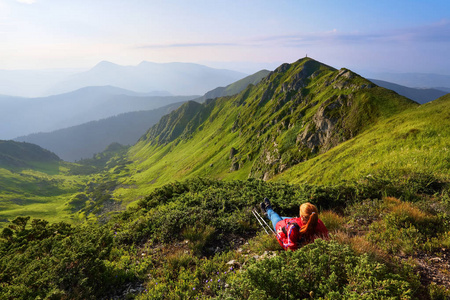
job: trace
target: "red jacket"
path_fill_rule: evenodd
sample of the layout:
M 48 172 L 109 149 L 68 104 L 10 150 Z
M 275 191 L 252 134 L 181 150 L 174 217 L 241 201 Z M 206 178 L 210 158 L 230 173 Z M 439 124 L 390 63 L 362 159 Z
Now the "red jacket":
M 320 219 L 319 219 L 313 235 L 305 236 L 300 237 L 300 242 L 299 239 L 298 232 L 294 228 L 293 223 L 297 223 L 300 229 L 305 225 L 300 218 L 288 218 L 280 221 L 276 224 L 276 228 L 277 234 L 276 236 L 279 243 L 285 250 L 296 250 L 302 245 L 313 242 L 317 238 L 328 239 L 328 231 L 326 227 Z M 279 230 L 285 228 L 285 230 L 278 232 Z

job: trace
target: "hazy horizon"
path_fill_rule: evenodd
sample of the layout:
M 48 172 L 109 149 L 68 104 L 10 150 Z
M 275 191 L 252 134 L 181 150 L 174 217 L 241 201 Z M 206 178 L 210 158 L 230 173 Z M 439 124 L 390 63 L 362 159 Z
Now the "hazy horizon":
M 282 63 L 295 61 L 307 55 L 337 68 L 345 67 L 357 70 L 369 70 L 373 72 L 428 73 L 450 75 L 450 61 L 447 57 L 450 49 L 450 3 L 446 1 L 383 1 L 369 2 L 341 1 L 337 2 L 321 1 L 241 1 L 237 3 L 200 0 L 186 1 L 128 1 L 112 0 L 108 1 L 26 0 L 0 0 L 0 36 L 2 40 L 2 49 L 0 53 L 0 70 L 89 69 L 102 61 L 108 61 L 120 65 L 136 65 L 143 61 L 162 63 L 171 62 L 197 63 L 214 68 L 234 70 L 250 74 L 263 69 L 273 69 Z

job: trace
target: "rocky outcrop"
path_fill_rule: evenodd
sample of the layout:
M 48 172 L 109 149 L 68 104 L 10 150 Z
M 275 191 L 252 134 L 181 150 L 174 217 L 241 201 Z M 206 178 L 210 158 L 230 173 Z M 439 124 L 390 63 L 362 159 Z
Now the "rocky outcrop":
M 234 157 L 238 152 L 238 150 L 233 147 L 231 147 L 229 157 L 231 159 L 235 158 Z
M 231 163 L 230 172 L 236 171 L 240 169 L 240 157 L 236 156 L 237 155 L 239 151 L 235 148 L 233 147 L 230 149 L 229 158 L 232 162 Z
M 315 153 L 321 149 L 321 153 L 337 145 L 346 139 L 345 135 L 343 136 L 338 133 L 342 133 L 342 128 L 337 128 L 337 125 L 341 119 L 345 110 L 344 107 L 351 105 L 348 101 L 348 96 L 341 95 L 337 97 L 333 97 L 322 104 L 312 118 L 311 122 L 306 125 L 304 131 L 299 134 L 296 141 L 297 145 L 301 146 L 305 146 Z

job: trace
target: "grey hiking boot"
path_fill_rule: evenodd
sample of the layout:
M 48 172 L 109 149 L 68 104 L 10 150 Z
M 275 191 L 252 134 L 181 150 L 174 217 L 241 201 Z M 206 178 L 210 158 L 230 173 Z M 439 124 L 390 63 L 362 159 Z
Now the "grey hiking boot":
M 263 215 L 267 215 L 266 206 L 267 205 L 263 202 L 260 203 L 260 208 L 261 212 Z
M 264 199 L 265 210 L 267 211 L 267 209 L 271 209 L 272 211 L 272 207 L 270 202 L 268 198 L 267 197 L 265 198 Z

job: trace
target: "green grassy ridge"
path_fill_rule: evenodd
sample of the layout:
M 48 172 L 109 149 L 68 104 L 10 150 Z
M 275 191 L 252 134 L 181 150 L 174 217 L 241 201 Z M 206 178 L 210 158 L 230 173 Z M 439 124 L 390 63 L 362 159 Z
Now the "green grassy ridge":
M 293 64 L 284 64 L 271 73 L 256 86 L 251 85 L 239 94 L 231 97 L 216 98 L 203 104 L 189 102 L 165 117 L 158 124 L 151 128 L 129 152 L 128 159 L 132 162 L 129 167 L 131 173 L 123 172 L 115 176 L 121 185 L 114 193 L 115 198 L 127 202 L 134 201 L 145 196 L 151 190 L 168 182 L 199 176 L 210 176 L 214 178 L 230 180 L 250 177 L 269 178 L 301 162 L 316 156 L 346 140 L 350 139 L 379 122 L 408 108 L 418 106 L 415 102 L 400 96 L 394 92 L 376 86 L 369 81 L 346 69 L 337 70 L 309 58 L 304 58 Z M 314 147 L 309 147 L 298 139 L 307 132 L 308 136 L 317 135 L 319 139 L 327 134 L 332 136 Z M 332 121 L 335 127 L 330 134 L 315 129 L 319 116 Z M 237 149 L 237 154 L 230 158 L 231 148 Z
M 202 175 L 222 178 L 227 176 L 230 163 L 226 158 L 229 154 L 231 144 L 235 142 L 234 138 L 238 134 L 230 135 L 225 132 L 222 124 L 227 122 L 227 119 L 231 120 L 230 116 L 227 111 L 226 101 L 218 100 L 219 105 L 215 105 L 212 114 L 217 116 L 214 121 L 206 121 L 202 129 L 197 132 L 194 138 L 187 140 L 181 139 L 176 142 L 165 145 L 159 146 L 143 141 L 138 142 L 135 146 L 130 149 L 129 158 L 133 163 L 128 167 L 132 171 L 129 177 L 124 180 L 120 177 L 126 173 L 118 174 L 118 180 L 122 182 L 123 187 L 116 190 L 114 194 L 117 199 L 137 199 L 145 196 L 156 187 L 175 180 L 180 180 L 191 177 Z M 132 188 L 135 186 L 139 188 Z
M 447 95 L 423 105 L 409 109 L 382 121 L 353 139 L 346 142 L 317 157 L 299 164 L 287 171 L 277 176 L 274 180 L 282 180 L 294 183 L 306 182 L 331 184 L 346 180 L 350 181 L 359 179 L 379 173 L 387 173 L 391 172 L 394 177 L 397 169 L 398 175 L 418 173 L 431 174 L 446 181 L 450 180 L 450 96 Z
M 23 142 L 8 141 L 0 140 L 0 167 L 15 170 L 28 169 L 26 168 L 39 169 L 41 166 L 43 170 L 47 169 L 49 165 L 56 165 L 61 159 L 55 154 L 34 144 Z
M 184 132 L 187 125 L 191 120 L 201 109 L 201 104 L 194 101 L 189 101 L 184 104 L 178 109 L 162 117 L 160 121 L 154 126 L 147 131 L 147 132 L 140 140 L 144 139 L 153 143 L 164 144 L 170 142 L 174 140 L 178 137 Z
M 78 176 L 68 174 L 70 165 L 62 165 L 57 176 L 35 171 L 14 172 L 0 169 L 4 177 L 17 182 L 17 194 L 22 190 L 22 174 L 29 174 L 35 189 L 39 180 L 61 178 L 55 185 L 61 195 L 50 189 L 39 197 L 31 198 L 29 211 L 15 212 L 39 218 L 44 217 L 53 223 L 34 219 L 25 226 L 19 217 L 0 233 L 0 296 L 6 298 L 60 298 L 69 297 L 82 299 L 112 297 L 131 284 L 144 287 L 136 299 L 217 298 L 239 299 L 251 297 L 269 299 L 281 294 L 290 300 L 311 296 L 335 298 L 381 298 L 396 296 L 403 299 L 437 299 L 450 295 L 439 285 L 420 285 L 418 271 L 395 260 L 395 255 L 423 251 L 439 256 L 439 250 L 450 246 L 448 166 L 450 95 L 425 105 L 418 106 L 393 94 L 392 106 L 371 112 L 371 124 L 353 125 L 361 131 L 354 137 L 291 167 L 270 181 L 247 179 L 261 149 L 277 143 L 271 148 L 286 153 L 297 146 L 296 138 L 307 125 L 291 122 L 315 116 L 320 108 L 325 108 L 341 95 L 354 95 L 364 103 L 391 101 L 390 92 L 377 88 L 359 89 L 367 81 L 356 76 L 356 83 L 334 80 L 341 71 L 325 69 L 306 81 L 304 97 L 317 105 L 285 108 L 286 87 L 293 83 L 297 64 L 282 66 L 293 71 L 289 76 L 278 74 L 281 87 L 272 86 L 274 101 L 259 105 L 271 81 L 249 87 L 239 95 L 218 99 L 192 114 L 184 129 L 173 141 L 159 145 L 142 138 L 124 157 L 112 155 L 113 160 L 104 173 Z M 279 253 L 274 257 L 251 258 L 268 250 L 279 250 L 276 242 L 257 233 L 262 230 L 250 212 L 264 197 L 268 197 L 281 215 L 295 216 L 301 203 L 312 202 L 320 208 L 321 218 L 332 233 L 332 241 L 315 243 L 295 252 Z M 116 201 L 135 202 L 130 208 L 100 225 L 94 222 L 71 226 L 58 221 L 71 222 L 67 201 L 86 199 L 81 196 L 103 198 L 112 186 L 116 186 L 113 196 Z M 40 210 L 31 205 L 51 199 L 53 207 Z M 237 252 L 236 237 L 244 238 L 249 243 Z M 230 169 L 235 161 L 241 166 L 236 172 Z M 103 167 L 106 159 L 100 154 L 98 164 Z M 229 156 L 232 147 L 238 150 L 234 157 Z M 393 196 L 414 202 L 405 202 L 385 196 Z M 207 117 L 197 114 L 208 110 Z M 214 254 L 217 244 L 222 249 Z M 344 85 L 334 90 L 334 84 Z M 348 73 L 342 69 L 341 77 Z
M 225 94 L 226 96 L 230 96 L 236 94 L 237 94 L 246 88 L 249 84 L 254 85 L 258 84 L 258 83 L 270 73 L 270 71 L 266 70 L 261 70 L 241 80 L 235 82 L 227 86 L 225 90 Z
M 390 91 L 380 88 L 347 69 L 336 70 L 311 59 L 304 59 L 292 64 L 284 64 L 256 85 L 250 85 L 238 95 L 220 98 L 201 104 L 191 102 L 169 115 L 147 132 L 135 146 L 131 147 L 126 157 L 112 154 L 97 157 L 91 162 L 92 166 L 71 165 L 71 174 L 78 174 L 72 187 L 53 186 L 44 194 L 39 194 L 39 179 L 14 188 L 17 198 L 32 198 L 37 190 L 36 201 L 44 205 L 43 201 L 56 204 L 56 198 L 60 199 L 60 208 L 65 207 L 61 219 L 74 209 L 71 200 L 80 193 L 89 200 L 85 210 L 79 217 L 95 217 L 90 211 L 102 212 L 103 200 L 96 204 L 97 199 L 112 199 L 119 203 L 129 204 L 145 197 L 155 189 L 169 182 L 202 176 L 225 180 L 237 180 L 252 177 L 261 178 L 267 173 L 270 177 L 289 170 L 289 175 L 275 179 L 291 182 L 336 182 L 336 177 L 360 178 L 360 173 L 349 176 L 346 172 L 347 165 L 338 168 L 339 163 L 333 160 L 333 165 L 322 164 L 320 168 L 306 167 L 326 156 L 329 145 L 315 150 L 303 146 L 297 141 L 307 128 L 313 133 L 314 119 L 320 110 L 324 110 L 329 118 L 338 120 L 335 140 L 338 144 L 347 139 L 344 147 L 356 142 L 353 136 L 370 131 L 371 127 L 404 110 L 418 105 Z M 40 170 L 49 174 L 60 174 L 58 167 L 41 164 Z M 103 182 L 116 182 L 115 190 L 100 191 Z M 35 216 L 46 210 L 36 206 L 30 211 Z M 356 159 L 358 155 L 366 161 L 362 148 L 359 152 L 348 154 Z M 332 107 L 336 102 L 345 104 L 343 108 Z M 231 148 L 237 149 L 237 154 L 230 158 Z M 89 192 L 87 186 L 97 186 L 95 192 Z M 106 166 L 107 172 L 94 174 Z M 5 180 L 6 186 L 13 184 L 11 180 Z M 437 163 L 441 159 L 437 154 L 434 159 Z M 67 173 L 64 180 L 71 181 Z M 13 180 L 20 181 L 20 177 L 15 176 Z M 59 212 L 53 215 L 57 221 Z M 438 166 L 446 164 L 443 159 Z M 269 156 L 274 162 L 267 162 Z M 16 197 L 8 195 L 8 200 Z M 357 163 L 353 166 L 357 171 Z M 297 173 L 295 165 L 299 166 Z

